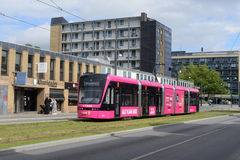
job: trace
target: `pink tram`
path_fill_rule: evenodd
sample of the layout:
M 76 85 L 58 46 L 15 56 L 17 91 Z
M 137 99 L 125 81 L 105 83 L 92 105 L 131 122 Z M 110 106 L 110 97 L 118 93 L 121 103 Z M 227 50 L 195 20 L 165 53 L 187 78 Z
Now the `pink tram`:
M 187 88 L 179 86 L 175 86 L 142 80 L 139 80 L 116 76 L 112 75 L 102 74 L 85 74 L 80 77 L 78 91 L 78 117 L 81 118 L 104 119 L 123 118 L 129 118 L 147 116 L 167 115 L 178 114 L 194 113 L 199 111 L 199 92 L 197 89 Z

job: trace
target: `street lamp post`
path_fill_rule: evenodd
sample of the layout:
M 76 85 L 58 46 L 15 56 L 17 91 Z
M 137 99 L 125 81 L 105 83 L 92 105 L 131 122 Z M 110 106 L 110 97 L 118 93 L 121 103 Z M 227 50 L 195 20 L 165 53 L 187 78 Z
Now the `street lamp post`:
M 116 37 L 115 41 L 116 45 L 115 43 L 115 75 L 117 75 L 117 59 L 118 55 L 117 57 L 118 45 L 118 41 L 117 36 L 118 38 L 118 32 L 117 34 L 118 30 L 118 27 L 117 29 L 118 25 L 118 20 L 115 21 L 116 29 L 116 35 L 115 39 Z
M 202 105 L 202 80 L 201 82 L 201 107 Z
M 222 107 L 223 105 L 223 100 L 222 89 L 221 91 L 221 95 Z M 222 82 L 221 85 L 222 87 Z
M 179 84 L 179 77 L 178 79 L 179 73 L 180 73 L 182 72 L 178 70 L 177 71 L 177 87 Z

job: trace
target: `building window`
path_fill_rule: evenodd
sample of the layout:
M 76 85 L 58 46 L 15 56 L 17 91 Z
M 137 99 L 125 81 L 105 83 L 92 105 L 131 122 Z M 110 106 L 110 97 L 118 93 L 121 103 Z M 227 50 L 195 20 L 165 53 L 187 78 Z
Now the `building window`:
M 120 46 L 123 46 L 124 42 L 123 44 L 123 40 L 120 40 Z
M 120 20 L 120 25 L 124 25 L 124 20 Z
M 147 75 L 144 75 L 144 80 L 147 80 Z
M 135 57 L 136 55 L 136 50 L 132 50 L 132 57 Z
M 112 31 L 108 31 L 108 37 L 112 37 Z
M 93 73 L 96 73 L 96 66 L 93 66 Z
M 97 22 L 97 27 L 101 27 L 101 22 Z
M 123 71 L 123 77 L 126 77 L 126 71 Z
M 111 28 L 111 21 L 108 21 L 108 28 Z
M 68 101 L 68 105 L 71 106 L 76 106 L 77 104 L 77 91 L 73 90 L 69 90 Z
M 120 51 L 119 55 L 117 56 L 122 57 L 124 56 L 124 51 Z
M 72 69 L 73 63 L 71 61 L 69 64 L 69 81 L 72 81 Z
M 75 39 L 78 39 L 78 33 L 75 33 Z
M 107 56 L 110 57 L 111 57 L 111 52 L 109 52 L 111 51 L 107 52 Z
M 136 61 L 131 61 L 131 66 L 134 67 L 136 66 Z
M 75 43 L 74 45 L 74 49 L 78 49 L 78 43 Z
M 112 45 L 112 43 L 113 42 L 109 41 L 107 42 L 108 48 L 109 49 L 110 49 Z
M 78 64 L 78 70 L 77 68 L 78 73 L 78 77 L 77 81 L 79 81 L 79 78 L 81 74 L 81 64 Z
M 106 68 L 105 67 L 101 67 L 101 73 L 105 74 L 106 72 Z
M 7 67 L 8 53 L 7 51 L 2 51 L 2 56 L 1 69 L 1 75 L 7 75 Z
M 44 78 L 44 73 L 39 73 L 39 78 L 42 79 Z M 40 62 L 44 62 L 44 57 L 40 57 Z
M 51 59 L 50 62 L 50 80 L 54 80 L 54 59 Z
M 89 47 L 89 43 L 87 41 L 85 44 L 85 48 L 88 48 Z
M 139 80 L 139 74 L 136 74 L 136 79 Z
M 132 42 L 132 46 L 135 46 L 136 44 L 136 39 L 133 39 Z
M 33 56 L 32 55 L 28 55 L 28 77 L 32 77 L 32 73 L 33 61 Z
M 123 62 L 118 62 L 118 65 L 121 67 L 123 67 Z
M 124 37 L 124 30 L 120 30 L 120 36 L 123 37 Z
M 88 72 L 89 65 L 86 65 L 85 68 L 85 73 L 89 73 Z
M 132 29 L 132 36 L 135 36 L 136 34 L 136 29 Z
M 60 81 L 64 81 L 63 80 L 64 75 L 63 77 L 64 70 L 64 61 L 60 61 Z
M 107 71 L 108 74 L 111 74 L 111 68 L 108 68 Z
M 131 72 L 128 72 L 128 78 L 131 78 Z
M 99 52 L 95 52 L 94 51 L 93 56 L 99 56 Z
M 15 72 L 20 72 L 21 60 L 21 53 L 16 53 L 15 66 Z

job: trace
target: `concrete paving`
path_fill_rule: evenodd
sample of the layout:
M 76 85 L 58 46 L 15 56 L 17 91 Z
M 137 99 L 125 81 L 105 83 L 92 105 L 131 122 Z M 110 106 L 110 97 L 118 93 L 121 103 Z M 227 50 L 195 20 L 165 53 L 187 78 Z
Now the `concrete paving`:
M 232 104 L 226 104 L 228 105 L 222 104 L 224 105 L 220 104 L 214 104 L 210 106 L 209 104 L 202 104 L 202 107 L 200 104 L 200 113 L 201 111 L 216 110 L 240 110 L 240 107 L 236 104 L 230 105 Z
M 0 125 L 5 124 L 25 123 L 43 122 L 57 121 L 64 120 L 77 120 L 77 113 L 58 113 L 57 115 L 47 114 L 49 115 L 43 114 L 39 114 L 36 112 L 25 112 L 17 114 L 0 115 Z

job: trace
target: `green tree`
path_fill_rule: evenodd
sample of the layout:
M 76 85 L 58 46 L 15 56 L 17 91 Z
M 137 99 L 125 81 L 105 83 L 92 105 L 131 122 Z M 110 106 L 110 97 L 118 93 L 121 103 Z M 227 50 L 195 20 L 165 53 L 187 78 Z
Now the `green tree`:
M 186 67 L 184 66 L 182 66 L 182 68 L 179 72 L 179 78 L 181 79 L 193 81 L 196 86 L 200 86 L 202 81 L 202 88 L 204 88 L 208 95 L 208 100 L 210 96 L 210 95 L 214 93 L 217 94 L 227 94 L 228 92 L 228 90 L 226 88 L 226 82 L 223 82 L 223 81 L 220 76 L 220 73 L 216 71 L 211 68 L 208 68 L 206 64 L 197 66 L 192 63 L 190 63 L 190 65 Z
M 32 45 L 28 43 L 29 44 L 25 44 L 25 46 L 32 47 L 34 46 L 32 46 Z M 35 45 L 34 48 L 40 49 L 40 47 L 36 46 Z
M 32 47 L 34 47 L 30 44 L 25 44 L 25 46 Z

